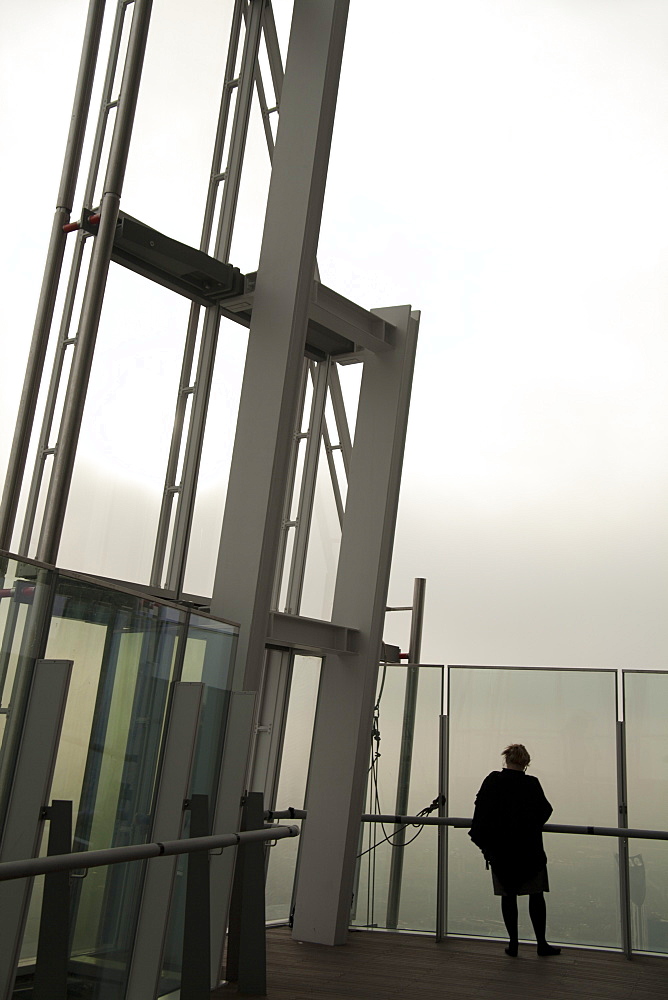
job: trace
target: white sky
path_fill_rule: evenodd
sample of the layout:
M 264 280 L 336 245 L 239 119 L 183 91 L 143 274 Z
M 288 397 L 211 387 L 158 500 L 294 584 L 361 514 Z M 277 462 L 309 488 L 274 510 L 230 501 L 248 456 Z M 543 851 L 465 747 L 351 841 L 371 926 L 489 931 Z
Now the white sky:
M 423 661 L 666 668 L 668 574 L 666 435 L 668 212 L 668 7 L 663 0 L 432 0 L 414 9 L 404 3 L 352 0 L 319 254 L 323 281 L 369 308 L 410 302 L 423 312 L 390 604 L 409 604 L 415 575 L 429 579 Z M 0 122 L 4 153 L 0 163 L 6 234 L 1 250 L 3 392 L 0 461 L 6 460 L 52 218 L 86 5 L 81 0 L 5 6 L 0 17 Z M 123 208 L 179 239 L 197 243 L 213 132 L 227 4 L 195 0 L 187 6 L 158 1 Z M 119 306 L 135 294 L 132 276 L 117 276 L 100 341 L 98 408 L 81 462 L 80 502 L 107 503 L 109 515 L 160 491 L 173 404 L 179 361 L 184 312 L 162 293 L 144 291 L 130 318 Z M 251 138 L 252 172 L 242 197 L 243 228 L 231 258 L 247 271 L 256 264 L 267 166 L 257 135 Z M 96 464 L 102 458 L 122 481 L 115 499 Z M 387 634 L 406 645 L 409 624 L 403 616 Z M 136 521 L 131 545 L 139 551 L 150 534 Z M 64 547 L 86 532 L 86 518 L 76 518 Z M 139 384 L 148 378 L 156 395 L 137 404 Z M 231 380 L 243 352 L 229 341 Z M 291 4 L 277 0 L 277 18 L 285 24 Z M 142 433 L 136 433 L 135 406 L 142 406 Z M 97 436 L 101 427 L 109 441 L 103 456 Z M 110 388 L 113 366 L 122 388 Z M 129 369 L 123 347 L 136 359 Z

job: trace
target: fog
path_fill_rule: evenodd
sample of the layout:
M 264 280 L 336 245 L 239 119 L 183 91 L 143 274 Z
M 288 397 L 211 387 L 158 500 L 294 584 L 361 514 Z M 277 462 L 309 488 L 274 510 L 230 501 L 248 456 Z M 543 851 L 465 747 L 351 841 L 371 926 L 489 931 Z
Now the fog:
M 422 317 L 389 604 L 409 604 L 414 577 L 428 578 L 423 662 L 665 668 L 668 615 L 667 438 L 668 312 L 668 7 L 652 0 L 477 0 L 421 4 L 352 2 L 318 257 L 323 282 L 371 309 L 410 301 Z M 146 574 L 147 544 L 162 486 L 184 327 L 180 308 L 127 298 L 110 292 L 93 381 L 102 386 L 115 362 L 120 382 L 107 381 L 108 415 L 87 408 L 63 553 L 63 564 L 133 579 Z M 34 3 L 4 9 L 0 48 L 5 237 L 0 248 L 3 309 L 0 465 L 6 463 L 56 195 L 86 6 L 81 0 Z M 201 0 L 184 8 L 171 2 L 157 5 L 123 205 L 125 210 L 179 239 L 198 242 L 230 5 Z M 197 536 L 206 568 L 192 573 L 192 589 L 203 591 L 214 550 L 243 348 L 229 343 L 216 432 L 227 442 L 208 466 L 203 518 Z M 249 272 L 256 264 L 268 167 L 259 127 L 254 123 L 232 262 Z M 385 637 L 407 648 L 408 614 L 394 613 Z M 284 40 L 291 4 L 280 0 L 274 5 Z M 123 352 L 144 358 L 123 369 Z

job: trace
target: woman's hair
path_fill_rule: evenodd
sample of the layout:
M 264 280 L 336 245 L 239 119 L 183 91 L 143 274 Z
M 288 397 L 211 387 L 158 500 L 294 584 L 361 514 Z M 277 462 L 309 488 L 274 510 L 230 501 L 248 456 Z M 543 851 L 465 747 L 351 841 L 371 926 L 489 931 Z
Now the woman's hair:
M 531 759 L 529 754 L 525 747 L 521 744 L 511 744 L 502 751 L 502 756 L 506 759 L 506 763 L 525 768 L 528 766 Z

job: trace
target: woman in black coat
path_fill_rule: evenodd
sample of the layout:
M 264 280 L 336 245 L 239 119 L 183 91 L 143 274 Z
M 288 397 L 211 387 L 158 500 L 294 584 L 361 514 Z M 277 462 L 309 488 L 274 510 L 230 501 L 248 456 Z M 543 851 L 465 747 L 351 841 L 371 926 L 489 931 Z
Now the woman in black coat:
M 473 820 L 469 835 L 482 852 L 492 870 L 494 893 L 501 897 L 502 916 L 510 939 L 505 952 L 513 957 L 518 955 L 518 918 L 517 895 L 529 895 L 529 913 L 536 937 L 538 956 L 558 955 L 561 951 L 546 942 L 546 908 L 544 894 L 549 888 L 546 864 L 547 860 L 542 844 L 542 828 L 553 812 L 538 779 L 525 773 L 531 758 L 522 744 L 512 744 L 503 751 L 505 762 L 503 770 L 491 772 L 485 779 L 477 795 Z

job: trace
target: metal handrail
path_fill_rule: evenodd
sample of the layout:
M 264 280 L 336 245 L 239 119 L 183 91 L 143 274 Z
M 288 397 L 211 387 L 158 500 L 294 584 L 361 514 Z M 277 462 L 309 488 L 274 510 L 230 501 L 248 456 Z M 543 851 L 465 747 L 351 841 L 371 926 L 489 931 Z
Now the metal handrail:
M 663 831 L 618 827 L 581 826 L 568 824 L 547 824 L 542 827 L 543 832 L 606 836 L 633 839 L 645 839 L 668 840 L 668 831 Z M 362 822 L 390 823 L 405 825 L 420 825 L 451 826 L 457 828 L 467 828 L 471 826 L 472 818 L 425 816 L 398 816 L 394 814 L 363 814 L 361 818 Z
M 193 838 L 103 849 L 94 851 L 80 852 L 0 863 L 0 881 L 64 871 L 98 867 L 144 859 L 213 850 L 252 842 L 267 841 L 299 836 L 300 830 L 297 825 L 287 826 L 274 826 L 269 829 L 255 830 Z
M 668 831 L 663 831 L 621 827 L 584 826 L 569 824 L 545 824 L 542 829 L 547 833 L 560 833 L 585 835 L 608 836 L 629 839 L 643 839 L 668 840 Z M 362 814 L 361 822 L 378 823 L 390 823 L 400 825 L 419 825 L 450 826 L 454 828 L 469 828 L 472 823 L 472 818 L 428 816 L 414 816 L 390 814 Z M 265 812 L 265 820 L 270 822 L 276 819 L 305 819 L 307 815 L 306 810 L 289 807 L 285 809 Z

